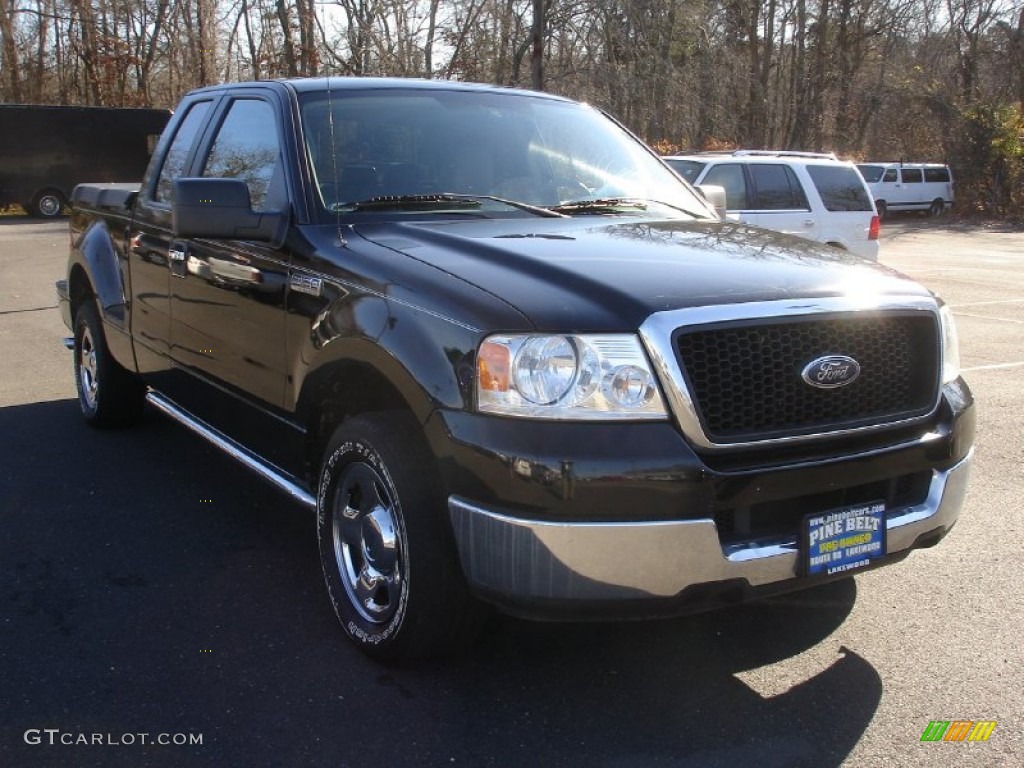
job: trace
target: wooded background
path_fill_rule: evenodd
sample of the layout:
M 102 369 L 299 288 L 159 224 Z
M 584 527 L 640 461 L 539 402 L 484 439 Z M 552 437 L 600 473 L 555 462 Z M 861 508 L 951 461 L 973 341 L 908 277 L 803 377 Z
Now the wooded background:
M 2 102 L 173 107 L 185 91 L 214 82 L 312 75 L 383 75 L 455 79 L 543 89 L 607 108 L 657 149 L 774 148 L 833 151 L 849 159 L 950 162 L 957 177 L 958 210 L 1024 219 L 1024 0 L 446 0 L 0 0 L 0 98 Z

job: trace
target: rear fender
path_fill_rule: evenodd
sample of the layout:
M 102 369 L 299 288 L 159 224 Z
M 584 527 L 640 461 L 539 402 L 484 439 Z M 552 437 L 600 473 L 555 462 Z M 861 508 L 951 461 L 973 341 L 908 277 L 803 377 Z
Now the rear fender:
M 86 291 L 95 298 L 104 326 L 108 348 L 117 362 L 129 370 L 136 370 L 133 351 L 129 334 L 127 291 L 118 242 L 105 221 L 95 219 L 72 243 L 69 270 L 69 287 L 72 304 L 72 316 Z

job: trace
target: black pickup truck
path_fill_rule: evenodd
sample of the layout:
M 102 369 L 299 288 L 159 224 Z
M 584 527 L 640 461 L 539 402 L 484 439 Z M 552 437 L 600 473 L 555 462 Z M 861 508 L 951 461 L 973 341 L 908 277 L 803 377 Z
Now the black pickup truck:
M 895 561 L 938 542 L 954 525 L 964 498 L 976 426 L 972 395 L 960 377 L 952 314 L 929 291 L 879 264 L 787 236 L 719 220 L 707 203 L 622 126 L 596 109 L 549 95 L 457 83 L 366 79 L 317 79 L 222 85 L 189 93 L 173 116 L 141 185 L 81 185 L 74 191 L 68 275 L 57 284 L 82 412 L 97 427 L 132 423 L 148 401 L 315 510 L 323 570 L 332 605 L 351 640 L 378 659 L 442 653 L 468 640 L 487 604 L 528 617 L 595 618 L 663 616 L 816 584 Z

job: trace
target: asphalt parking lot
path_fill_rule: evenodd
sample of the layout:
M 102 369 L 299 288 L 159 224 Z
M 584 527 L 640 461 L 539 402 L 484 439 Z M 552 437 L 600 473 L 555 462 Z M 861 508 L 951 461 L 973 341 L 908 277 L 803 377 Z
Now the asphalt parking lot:
M 0 219 L 0 561 L 0 766 L 303 766 L 814 766 L 987 766 L 1024 764 L 1024 567 L 1024 387 L 1024 233 L 901 218 L 884 227 L 881 261 L 920 280 L 951 303 L 959 324 L 964 372 L 979 404 L 979 433 L 972 486 L 959 524 L 943 543 L 900 564 L 807 592 L 725 611 L 654 623 L 557 625 L 493 618 L 476 648 L 461 659 L 410 669 L 381 667 L 360 656 L 337 627 L 322 587 L 312 517 L 183 429 L 152 413 L 138 429 L 102 433 L 83 426 L 77 411 L 69 358 L 52 291 L 66 260 L 66 223 L 5 216 Z M 921 743 L 922 733 L 931 720 L 995 720 L 996 727 L 985 743 Z

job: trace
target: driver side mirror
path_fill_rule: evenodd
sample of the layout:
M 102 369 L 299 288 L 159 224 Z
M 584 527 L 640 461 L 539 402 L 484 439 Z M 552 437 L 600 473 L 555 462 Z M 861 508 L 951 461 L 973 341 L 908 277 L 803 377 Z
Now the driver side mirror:
M 727 204 L 726 192 L 723 186 L 700 184 L 695 186 L 707 202 L 711 204 L 719 218 L 724 220 L 726 218 Z
M 253 212 L 248 186 L 244 180 L 232 178 L 178 178 L 173 182 L 172 227 L 175 238 L 237 239 L 278 243 L 283 242 L 283 226 L 286 222 L 286 215 L 280 211 Z

